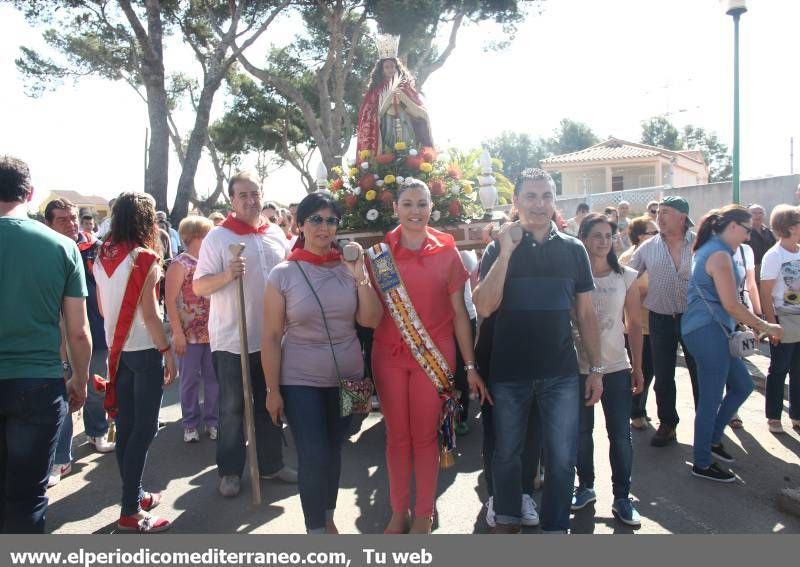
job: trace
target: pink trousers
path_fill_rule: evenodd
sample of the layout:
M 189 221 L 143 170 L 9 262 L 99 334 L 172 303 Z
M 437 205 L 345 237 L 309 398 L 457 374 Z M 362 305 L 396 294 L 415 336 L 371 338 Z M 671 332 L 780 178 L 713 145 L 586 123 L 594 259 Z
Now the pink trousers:
M 394 513 L 403 514 L 409 510 L 412 467 L 415 477 L 416 493 L 414 514 L 418 517 L 432 517 L 434 510 L 439 464 L 438 428 L 443 404 L 431 381 L 406 348 L 396 349 L 376 342 L 373 346 L 372 361 L 374 379 L 384 417 L 386 430 L 386 455 L 390 488 L 391 507 Z M 440 350 L 452 369 L 455 362 L 455 341 L 448 341 L 438 341 Z

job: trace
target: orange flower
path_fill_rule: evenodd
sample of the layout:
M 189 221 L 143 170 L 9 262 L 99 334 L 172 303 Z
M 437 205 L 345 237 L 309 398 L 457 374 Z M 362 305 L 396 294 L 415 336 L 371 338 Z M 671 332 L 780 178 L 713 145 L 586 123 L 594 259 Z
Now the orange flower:
M 462 171 L 460 169 L 457 165 L 450 165 L 447 169 L 447 175 L 455 179 L 461 179 L 462 175 Z

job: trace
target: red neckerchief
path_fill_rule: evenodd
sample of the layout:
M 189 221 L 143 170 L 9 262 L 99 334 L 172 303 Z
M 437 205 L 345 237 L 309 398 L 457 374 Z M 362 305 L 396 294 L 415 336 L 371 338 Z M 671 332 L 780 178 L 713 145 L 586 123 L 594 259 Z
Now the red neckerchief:
M 240 220 L 231 213 L 229 213 L 226 219 L 219 225 L 233 232 L 238 235 L 259 234 L 264 235 L 270 227 L 268 221 L 256 228 Z
M 98 241 L 98 240 L 93 233 L 81 231 L 79 234 L 79 238 L 82 237 L 83 239 L 77 242 L 78 247 L 81 252 L 85 251 L 93 247 Z
M 101 265 L 109 278 L 111 277 L 117 268 L 136 246 L 130 242 L 114 243 L 110 241 L 105 241 L 101 247 L 98 258 Z
M 384 241 L 390 246 L 392 253 L 395 258 L 406 258 L 431 256 L 445 251 L 451 248 L 456 250 L 456 245 L 453 236 L 430 227 L 426 227 L 427 236 L 419 250 L 410 250 L 404 247 L 400 244 L 402 231 L 402 226 L 399 226 L 386 234 Z
M 287 258 L 288 261 L 304 261 L 316 265 L 322 265 L 330 262 L 339 261 L 341 257 L 340 251 L 333 245 L 330 250 L 325 256 L 321 256 L 304 249 L 302 240 L 298 239 L 293 248 L 291 253 Z

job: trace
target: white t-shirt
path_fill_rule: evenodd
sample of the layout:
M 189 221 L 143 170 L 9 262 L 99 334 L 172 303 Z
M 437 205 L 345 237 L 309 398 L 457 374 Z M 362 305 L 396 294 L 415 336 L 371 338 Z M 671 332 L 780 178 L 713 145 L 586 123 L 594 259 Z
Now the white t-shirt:
M 223 272 L 231 259 L 230 245 L 244 243 L 245 247 L 242 256 L 245 260 L 244 292 L 248 347 L 249 353 L 260 352 L 263 314 L 263 298 L 269 271 L 287 257 L 289 243 L 280 227 L 272 223 L 264 234 L 238 235 L 229 229 L 219 226 L 211 230 L 203 240 L 193 280 Z M 210 297 L 209 322 L 208 326 L 211 350 L 241 354 L 239 331 L 239 317 L 237 303 L 238 283 L 234 280 L 216 291 Z
M 761 280 L 776 280 L 772 292 L 772 300 L 776 313 L 780 310 L 785 313 L 800 314 L 800 252 L 791 252 L 782 247 L 779 241 L 764 254 L 761 265 Z
M 593 277 L 595 288 L 592 292 L 592 299 L 597 316 L 601 348 L 601 359 L 607 373 L 630 369 L 631 365 L 625 347 L 625 329 L 623 321 L 625 299 L 629 288 L 637 280 L 637 271 L 623 265 L 623 274 L 612 271 L 609 275 L 602 277 Z M 577 325 L 574 325 L 579 364 L 579 370 L 581 374 L 588 374 L 590 364 L 577 330 Z
M 747 289 L 746 272 L 748 269 L 755 270 L 754 255 L 752 248 L 748 244 L 743 244 L 734 252 L 733 259 L 733 263 L 738 275 L 741 279 L 740 289 Z M 752 304 L 749 293 L 744 293 L 743 296 L 745 304 L 748 308 L 752 310 Z M 742 255 L 742 250 L 744 253 L 744 258 Z
M 459 253 L 466 269 L 471 276 L 478 266 L 478 260 L 475 251 L 471 250 L 461 250 Z M 470 319 L 477 319 L 477 312 L 472 299 L 472 290 L 470 280 L 466 280 L 464 293 L 465 303 Z
M 112 344 L 122 303 L 134 261 L 135 250 L 122 261 L 110 278 L 99 261 L 94 263 L 93 272 L 96 281 L 98 297 L 103 310 L 106 341 L 109 346 Z M 154 343 L 145 325 L 142 313 L 141 303 L 139 302 L 128 337 L 122 350 L 128 352 L 140 351 L 155 348 Z M 161 270 L 157 262 L 150 270 Z M 157 310 L 161 311 L 158 303 Z

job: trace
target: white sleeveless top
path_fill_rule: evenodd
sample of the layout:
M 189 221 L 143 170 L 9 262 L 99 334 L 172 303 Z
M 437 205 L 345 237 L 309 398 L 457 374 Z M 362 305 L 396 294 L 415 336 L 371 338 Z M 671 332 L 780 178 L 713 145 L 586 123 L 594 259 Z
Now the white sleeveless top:
M 133 267 L 133 257 L 135 250 L 122 261 L 110 278 L 98 260 L 94 265 L 93 271 L 97 285 L 97 295 L 102 307 L 107 345 L 112 345 L 115 330 L 130 273 Z M 140 351 L 156 347 L 145 325 L 140 302 L 137 308 L 126 343 L 123 347 L 123 351 Z M 151 269 L 160 270 L 160 266 L 156 263 Z M 160 306 L 156 305 L 160 315 Z

